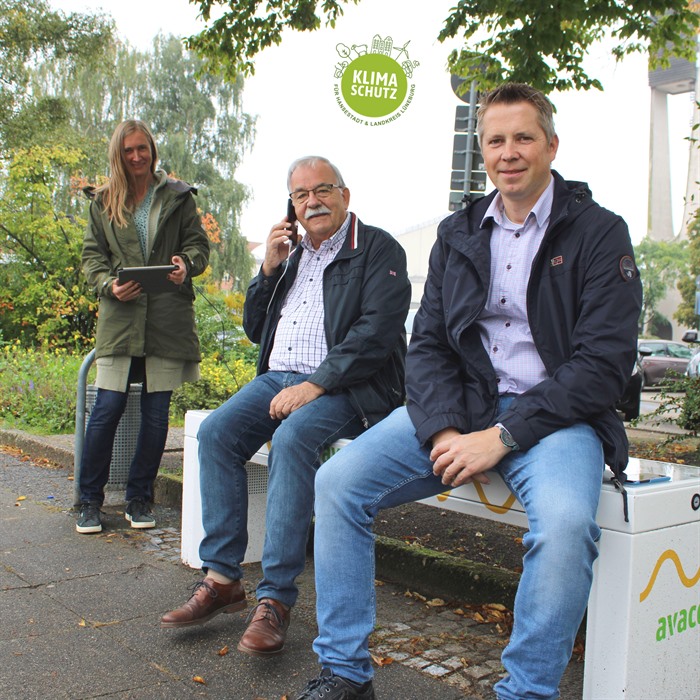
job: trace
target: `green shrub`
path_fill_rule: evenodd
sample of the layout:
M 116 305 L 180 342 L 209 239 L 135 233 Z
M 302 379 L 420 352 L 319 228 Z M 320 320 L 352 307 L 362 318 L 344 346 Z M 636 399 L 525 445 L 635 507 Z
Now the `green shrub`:
M 75 411 L 78 373 L 84 357 L 70 354 L 65 349 L 43 350 L 24 348 L 17 341 L 0 347 L 0 418 L 5 426 L 18 429 L 35 431 L 44 434 L 54 434 L 72 432 L 75 426 Z
M 658 406 L 653 412 L 643 416 L 643 421 L 658 424 L 671 420 L 682 429 L 690 432 L 691 436 L 697 437 L 700 432 L 700 377 L 691 377 L 675 374 L 673 383 L 661 389 L 658 395 L 660 401 Z M 640 421 L 634 421 L 634 425 Z
M 85 356 L 71 354 L 63 349 L 48 350 L 24 348 L 17 341 L 0 346 L 0 420 L 5 427 L 45 434 L 73 433 L 75 426 L 76 397 L 79 372 Z M 182 425 L 185 411 L 195 409 L 211 409 L 219 406 L 255 375 L 255 363 L 249 358 L 257 349 L 246 340 L 234 343 L 226 354 L 229 359 L 224 361 L 217 354 L 204 358 L 201 367 L 202 378 L 197 382 L 184 385 L 174 392 L 171 404 L 171 420 L 174 425 Z M 94 364 L 88 375 L 88 383 L 94 382 L 95 370 Z
M 229 362 L 222 361 L 215 357 L 208 357 L 203 359 L 200 366 L 201 378 L 198 382 L 184 384 L 174 392 L 171 402 L 171 417 L 174 423 L 180 423 L 184 418 L 185 411 L 191 410 L 216 408 L 227 400 L 255 376 L 255 363 L 239 358 L 233 359 Z

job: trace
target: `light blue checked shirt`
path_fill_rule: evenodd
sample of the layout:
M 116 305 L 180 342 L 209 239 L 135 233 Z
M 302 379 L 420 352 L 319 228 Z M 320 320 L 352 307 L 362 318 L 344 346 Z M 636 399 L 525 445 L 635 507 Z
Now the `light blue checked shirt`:
M 483 342 L 498 377 L 499 394 L 520 394 L 533 387 L 546 378 L 547 374 L 533 340 L 527 316 L 526 296 L 532 263 L 541 244 L 550 218 L 553 198 L 554 182 L 553 177 L 522 225 L 511 222 L 506 215 L 500 193 L 493 199 L 482 220 L 482 225 L 492 218 L 490 289 L 487 302 L 477 321 Z
M 351 216 L 348 212 L 345 220 L 336 233 L 326 240 L 315 250 L 306 233 L 300 245 L 304 251 L 299 264 L 296 277 L 284 301 L 269 362 L 269 369 L 273 371 L 296 372 L 306 374 L 312 374 L 324 360 L 328 352 L 324 324 L 323 271 L 334 259 L 341 248 L 349 230 Z M 298 254 L 302 251 L 293 251 L 292 255 Z

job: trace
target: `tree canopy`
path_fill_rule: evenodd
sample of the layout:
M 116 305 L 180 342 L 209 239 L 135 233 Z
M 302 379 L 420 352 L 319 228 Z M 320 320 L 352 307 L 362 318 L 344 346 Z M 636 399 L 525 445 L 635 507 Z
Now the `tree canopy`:
M 612 52 L 619 59 L 633 52 L 647 52 L 653 67 L 666 65 L 672 55 L 695 61 L 696 34 L 700 21 L 694 5 L 685 0 L 566 0 L 555 2 L 536 0 L 459 0 L 451 10 L 438 37 L 441 42 L 456 37 L 463 38 L 464 48 L 451 52 L 448 61 L 449 71 L 470 80 L 476 80 L 478 89 L 488 89 L 506 80 L 529 83 L 546 92 L 556 90 L 602 88 L 601 80 L 587 74 L 583 62 L 591 46 L 609 34 L 615 42 Z M 324 24 L 334 27 L 347 4 L 358 4 L 360 0 L 255 0 L 237 3 L 225 0 L 189 0 L 198 7 L 208 27 L 186 40 L 187 46 L 204 58 L 206 70 L 229 77 L 254 73 L 254 57 L 266 47 L 281 43 L 284 30 L 314 31 Z M 210 22 L 212 10 L 220 6 L 227 8 L 218 19 Z
M 253 261 L 239 227 L 241 210 L 248 191 L 236 178 L 237 167 L 253 138 L 254 120 L 242 111 L 242 76 L 233 81 L 201 73 L 202 60 L 184 48 L 178 37 L 157 36 L 151 49 L 141 52 L 114 38 L 112 20 L 100 15 L 68 15 L 52 12 L 44 0 L 0 0 L 0 310 L 0 341 L 17 340 L 28 346 L 37 343 L 68 347 L 85 347 L 91 342 L 94 328 L 96 301 L 81 272 L 80 254 L 85 226 L 86 201 L 81 192 L 82 185 L 98 183 L 108 174 L 108 141 L 116 125 L 127 118 L 141 118 L 152 127 L 158 146 L 161 165 L 168 173 L 198 186 L 197 204 L 212 245 L 210 278 L 215 284 L 225 278 L 233 280 L 233 291 L 245 288 L 252 274 Z
M 641 332 L 654 335 L 654 330 L 659 322 L 669 321 L 658 312 L 657 307 L 677 281 L 688 277 L 689 253 L 687 242 L 656 241 L 646 236 L 635 248 L 635 256 L 642 282 L 643 292 L 643 303 L 641 312 L 640 323 Z
M 42 0 L 0 0 L 0 147 L 3 143 L 3 134 L 12 120 L 31 98 L 26 89 L 33 68 L 42 61 L 64 60 L 69 71 L 80 65 L 95 65 L 113 36 L 114 22 L 102 15 L 89 15 L 77 13 L 65 14 L 54 11 Z

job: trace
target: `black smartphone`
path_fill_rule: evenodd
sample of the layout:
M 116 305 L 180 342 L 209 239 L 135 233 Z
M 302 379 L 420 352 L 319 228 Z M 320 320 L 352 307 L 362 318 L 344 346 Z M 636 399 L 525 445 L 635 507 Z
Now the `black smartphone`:
M 294 205 L 290 197 L 287 204 L 287 220 L 290 222 L 291 226 L 289 237 L 293 245 L 297 245 L 299 241 L 299 237 L 297 231 L 297 219 L 295 210 Z

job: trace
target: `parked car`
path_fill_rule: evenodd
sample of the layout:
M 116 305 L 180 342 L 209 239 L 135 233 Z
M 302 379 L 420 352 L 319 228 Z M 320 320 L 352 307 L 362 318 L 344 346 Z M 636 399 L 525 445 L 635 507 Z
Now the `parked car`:
M 655 339 L 639 339 L 638 348 L 641 358 L 642 378 L 644 388 L 672 381 L 680 375 L 685 374 L 689 362 L 692 358 L 694 353 L 692 349 L 684 343 L 674 341 Z
M 695 353 L 689 362 L 686 371 L 686 376 L 691 377 L 700 377 L 700 347 L 693 345 L 694 353 Z M 696 344 L 699 342 L 697 330 L 687 330 L 683 336 L 682 340 L 687 343 Z
M 691 359 L 688 364 L 686 371 L 686 376 L 691 377 L 700 377 L 700 349 L 696 349 L 695 355 Z

